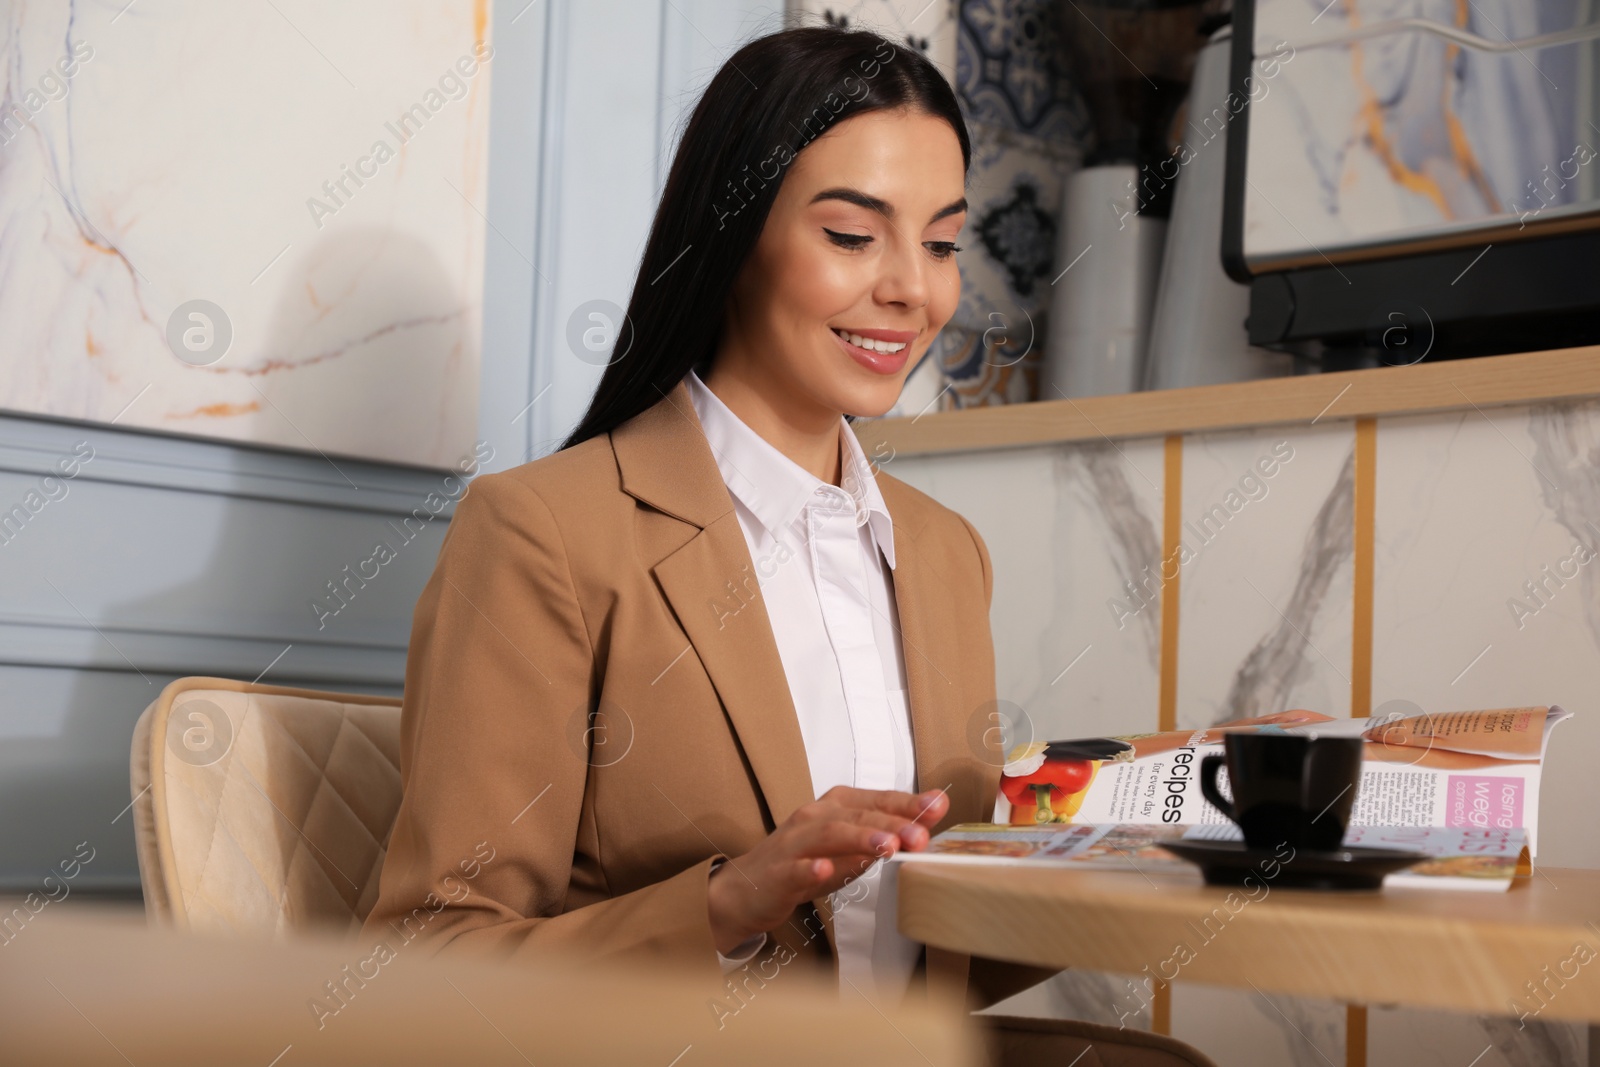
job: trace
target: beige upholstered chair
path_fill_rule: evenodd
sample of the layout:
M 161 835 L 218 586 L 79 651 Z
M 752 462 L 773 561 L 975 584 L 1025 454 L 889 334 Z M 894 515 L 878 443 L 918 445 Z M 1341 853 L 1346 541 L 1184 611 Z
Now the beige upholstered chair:
M 139 718 L 132 743 L 131 772 L 137 851 L 148 916 L 152 923 L 198 930 L 279 935 L 315 927 L 345 932 L 357 929 L 374 904 L 387 841 L 401 797 L 399 762 L 400 701 L 393 699 L 266 686 L 192 676 L 170 683 Z

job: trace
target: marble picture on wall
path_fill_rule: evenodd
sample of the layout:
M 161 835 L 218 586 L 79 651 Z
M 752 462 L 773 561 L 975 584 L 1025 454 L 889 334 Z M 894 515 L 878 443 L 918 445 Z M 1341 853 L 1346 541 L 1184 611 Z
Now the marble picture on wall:
M 1244 240 L 1246 258 L 1258 266 L 1293 263 L 1409 236 L 1495 225 L 1533 226 L 1593 207 L 1600 185 L 1600 126 L 1595 125 L 1598 41 L 1543 44 L 1542 38 L 1594 21 L 1588 0 L 1346 0 L 1258 0 L 1255 29 L 1256 80 L 1250 110 Z M 1403 20 L 1419 20 L 1440 30 L 1400 28 L 1353 40 L 1379 24 L 1397 25 Z
M 424 466 L 449 466 L 470 450 L 476 422 L 483 271 L 487 120 L 493 48 L 487 37 L 489 0 L 459 3 L 365 0 L 328 5 L 299 0 L 240 6 L 186 0 L 44 1 L 6 8 L 0 129 L 0 409 Z

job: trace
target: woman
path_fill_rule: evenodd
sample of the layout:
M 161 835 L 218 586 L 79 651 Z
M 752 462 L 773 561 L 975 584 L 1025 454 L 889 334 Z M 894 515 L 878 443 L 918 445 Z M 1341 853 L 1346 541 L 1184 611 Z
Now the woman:
M 925 846 L 934 828 L 990 816 L 998 783 L 1000 757 L 967 741 L 996 692 L 988 615 L 993 578 L 985 544 L 965 519 L 869 465 L 844 417 L 883 415 L 956 307 L 960 281 L 953 254 L 966 211 L 967 131 L 949 85 L 924 57 L 871 34 L 813 27 L 766 36 L 742 48 L 714 78 L 685 128 L 645 249 L 625 328 L 588 413 L 557 454 L 477 481 L 460 505 L 414 618 L 403 711 L 403 794 L 367 935 L 486 946 L 530 961 L 558 948 L 613 959 L 670 958 L 714 981 L 748 963 L 768 978 L 780 964 L 837 975 L 843 988 L 897 999 L 911 989 L 967 989 L 968 958 L 907 942 L 881 914 L 878 857 Z M 984 1004 L 1049 972 L 974 966 L 971 1002 Z
M 872 472 L 841 415 L 882 415 L 955 308 L 960 289 L 953 244 L 964 220 L 968 137 L 950 87 L 925 58 L 873 35 L 822 28 L 788 31 L 749 43 L 713 79 L 684 132 L 645 251 L 625 330 L 586 417 L 556 455 L 477 481 L 459 506 L 433 576 L 415 610 L 402 733 L 404 792 L 368 931 L 383 936 L 422 907 L 428 937 L 500 946 L 528 958 L 561 946 L 594 956 L 667 955 L 719 974 L 763 952 L 832 966 L 866 990 L 880 979 L 904 993 L 921 951 L 876 927 L 873 907 L 852 876 L 899 847 L 922 848 L 938 823 L 984 817 L 996 792 L 998 763 L 968 749 L 967 722 L 995 693 L 987 615 L 991 576 L 984 544 L 964 520 L 908 487 Z

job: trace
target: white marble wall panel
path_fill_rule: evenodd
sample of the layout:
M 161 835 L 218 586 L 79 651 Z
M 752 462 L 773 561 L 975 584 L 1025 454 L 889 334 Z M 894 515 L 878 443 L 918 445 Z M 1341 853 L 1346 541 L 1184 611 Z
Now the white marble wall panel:
M 1480 1067 L 1512 1064 L 1521 1067 L 1548 1067 L 1593 1063 L 1589 1029 L 1580 1024 L 1543 1022 L 1536 1019 L 1526 1020 L 1526 1027 L 1516 1018 L 1471 1017 L 1454 1013 L 1373 1007 L 1368 1013 L 1368 1062 L 1376 1067 L 1388 1064 L 1403 1064 L 1407 1067 L 1455 1067 L 1475 1063 Z
M 5 75 L 0 111 L 0 299 L 0 408 L 422 465 L 447 466 L 471 445 L 476 414 L 485 231 L 486 134 L 492 51 L 487 41 L 488 3 L 357 0 L 332 6 L 299 0 L 253 5 L 148 0 L 136 5 L 48 1 L 7 7 L 0 59 Z M 168 343 L 172 324 L 197 330 L 181 359 Z M 193 300 L 206 300 L 208 323 L 188 317 Z
M 1433 711 L 1558 702 L 1576 713 L 1554 736 L 1541 789 L 1539 859 L 1541 865 L 1600 867 L 1600 838 L 1592 821 L 1600 796 L 1592 765 L 1600 735 L 1600 562 L 1579 563 L 1578 546 L 1600 551 L 1600 403 L 1567 403 L 1380 421 L 1378 435 L 1374 627 L 1374 701 L 1406 700 Z M 1579 1062 L 1586 1035 L 1581 1027 L 1530 1019 L 1391 1010 L 1371 1016 L 1372 1062 L 1464 1063 L 1492 1048 L 1483 1061 L 1549 1066 Z M 1544 583 L 1534 599 L 1525 583 Z
M 985 1009 L 990 1014 L 1027 1017 L 1071 1019 L 1130 1030 L 1151 1030 L 1152 987 L 1147 977 L 1072 969 L 1059 973 L 1048 980 Z
M 1433 711 L 1557 703 L 1576 713 L 1554 736 L 1541 789 L 1539 860 L 1553 866 L 1600 867 L 1600 840 L 1592 816 L 1600 806 L 1600 777 L 1593 773 L 1593 756 L 1600 748 L 1600 526 L 1600 403 L 1588 401 L 1380 421 L 1378 439 L 1374 629 L 1374 703 L 1403 698 Z M 1536 599 L 1528 591 L 1528 582 L 1544 583 Z
M 1162 441 L 1152 439 L 895 460 L 885 468 L 966 516 L 985 539 L 995 567 L 995 591 L 991 617 L 996 648 L 998 696 L 1024 707 L 1039 738 L 1053 738 L 1151 730 L 1157 726 L 1159 666 L 1159 603 L 1131 617 L 1110 610 L 1126 579 L 1160 553 L 1160 501 L 1164 477 Z
M 1303 707 L 1336 716 L 1350 713 L 1352 573 L 1353 430 L 1349 422 L 1190 437 L 1185 439 L 1182 487 L 1183 544 L 1190 555 L 1180 569 L 1177 719 L 1181 727 L 1198 727 L 1233 718 Z
M 1194 1046 L 1218 1063 L 1233 1067 L 1321 1067 L 1345 1063 L 1345 1006 L 1328 1001 L 1273 995 L 1180 981 L 1173 987 L 1171 1035 Z

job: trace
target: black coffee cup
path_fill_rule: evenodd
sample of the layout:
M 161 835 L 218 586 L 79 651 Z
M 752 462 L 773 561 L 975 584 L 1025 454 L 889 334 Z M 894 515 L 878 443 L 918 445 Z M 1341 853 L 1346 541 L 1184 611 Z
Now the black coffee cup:
M 1275 849 L 1283 844 L 1315 851 L 1337 850 L 1345 835 L 1360 782 L 1363 740 L 1352 737 L 1324 737 L 1275 733 L 1229 733 L 1224 740 L 1226 755 L 1207 755 L 1201 763 L 1201 790 L 1207 800 L 1240 827 L 1247 843 L 1253 848 Z M 1229 802 L 1217 789 L 1217 772 L 1226 763 L 1233 800 Z

